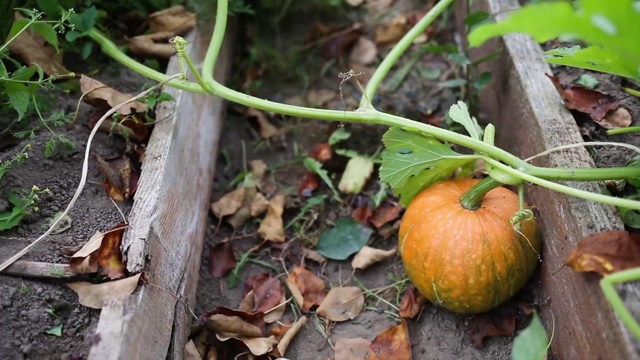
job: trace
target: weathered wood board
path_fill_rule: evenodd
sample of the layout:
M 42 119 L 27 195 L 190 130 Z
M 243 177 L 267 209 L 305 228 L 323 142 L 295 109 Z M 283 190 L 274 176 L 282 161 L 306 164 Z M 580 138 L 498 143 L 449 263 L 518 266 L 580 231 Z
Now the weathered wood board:
M 550 335 L 555 323 L 552 351 L 560 359 L 640 359 L 637 343 L 614 314 L 600 291 L 598 275 L 576 273 L 571 269 L 563 266 L 570 252 L 583 237 L 598 232 L 613 229 L 622 229 L 623 225 L 615 208 L 571 197 L 542 188 L 529 185 L 527 189 L 527 200 L 535 206 L 543 238 L 542 265 L 534 284 L 539 290 L 538 297 L 542 319 Z M 481 113 L 497 127 L 497 145 L 523 158 L 528 157 L 558 146 L 583 141 L 573 117 L 566 108 L 557 92 L 545 74 L 552 74 L 538 44 L 525 35 L 513 34 L 489 42 L 479 49 L 472 49 L 472 56 L 476 59 L 502 48 L 500 56 L 482 66 L 481 71 L 491 71 L 493 78 L 490 85 L 481 92 Z M 594 162 L 584 147 L 554 153 L 534 161 L 535 165 L 551 167 L 594 167 Z M 509 12 L 519 7 L 517 0 L 475 0 L 473 10 L 485 10 L 498 20 L 508 16 Z M 640 292 L 637 285 L 625 286 L 628 305 L 637 307 Z M 593 192 L 600 191 L 597 183 L 565 182 L 569 186 Z M 457 11 L 458 29 L 463 29 L 462 20 L 466 11 L 465 1 L 459 1 Z
M 89 359 L 101 360 L 164 359 L 182 359 L 189 328 L 194 317 L 184 304 L 194 304 L 211 191 L 224 107 L 222 99 L 206 95 L 189 93 L 171 88 L 164 88 L 176 101 L 163 104 L 156 117 L 163 120 L 156 125 L 149 143 L 134 206 L 129 218 L 130 226 L 123 240 L 123 249 L 130 272 L 146 272 L 148 284 L 142 285 L 128 298 L 108 301 L 103 308 L 90 353 Z M 208 23 L 191 32 L 187 38 L 189 43 L 187 53 L 196 64 L 201 63 L 208 45 L 213 25 Z M 230 67 L 232 43 L 228 35 L 215 68 L 215 77 L 220 83 L 225 81 Z M 175 56 L 169 63 L 167 74 L 172 75 L 180 71 Z

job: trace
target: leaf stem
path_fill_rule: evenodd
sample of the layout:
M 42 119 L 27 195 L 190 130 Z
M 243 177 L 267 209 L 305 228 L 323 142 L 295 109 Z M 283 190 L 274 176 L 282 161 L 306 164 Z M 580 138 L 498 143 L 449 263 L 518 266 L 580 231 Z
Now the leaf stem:
M 606 134 L 609 136 L 614 135 L 629 133 L 640 132 L 640 126 L 631 126 L 633 127 L 621 128 L 607 130 Z
M 634 268 L 621 271 L 603 277 L 599 284 L 605 297 L 615 312 L 633 335 L 640 341 L 640 326 L 633 316 L 625 306 L 614 286 L 617 283 L 623 283 L 640 279 L 640 268 Z
M 367 84 L 366 95 L 362 99 L 360 105 L 363 106 L 367 100 L 372 102 L 375 94 L 383 80 L 393 66 L 414 41 L 454 0 L 441 0 L 434 6 L 429 11 L 410 31 L 406 33 L 387 55 L 378 67 Z
M 460 198 L 460 203 L 465 209 L 472 210 L 476 210 L 480 208 L 483 199 L 487 193 L 494 189 L 498 187 L 502 184 L 490 177 L 487 177 L 476 184 L 464 194 Z

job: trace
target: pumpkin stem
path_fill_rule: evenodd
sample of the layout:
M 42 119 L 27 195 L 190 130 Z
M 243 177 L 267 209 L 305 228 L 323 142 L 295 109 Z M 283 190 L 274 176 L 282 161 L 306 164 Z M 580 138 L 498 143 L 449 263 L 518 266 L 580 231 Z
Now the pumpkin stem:
M 462 206 L 466 209 L 471 210 L 476 210 L 480 208 L 483 199 L 486 194 L 493 189 L 503 185 L 497 181 L 490 177 L 487 177 L 476 184 L 472 187 L 464 194 L 460 198 L 460 202 Z

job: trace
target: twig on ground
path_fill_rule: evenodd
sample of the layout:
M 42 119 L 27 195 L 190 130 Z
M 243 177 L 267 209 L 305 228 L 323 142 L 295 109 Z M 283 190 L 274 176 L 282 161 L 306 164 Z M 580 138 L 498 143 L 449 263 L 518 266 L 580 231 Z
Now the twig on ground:
M 70 278 L 78 275 L 78 274 L 71 272 L 66 264 L 49 263 L 21 260 L 15 262 L 6 268 L 2 274 L 11 276 L 22 277 L 40 278 L 53 279 Z
M 176 74 L 131 98 L 113 107 L 102 116 L 94 126 L 88 138 L 82 169 L 82 174 L 79 184 L 75 193 L 68 205 L 62 214 L 49 228 L 46 232 L 30 244 L 9 259 L 0 264 L 0 272 L 2 272 L 17 260 L 52 233 L 65 216 L 67 215 L 79 197 L 87 181 L 88 171 L 88 163 L 91 147 L 91 143 L 101 124 L 113 114 L 122 107 L 127 104 L 137 100 L 145 96 L 151 92 L 164 85 L 165 83 L 181 76 L 181 74 Z

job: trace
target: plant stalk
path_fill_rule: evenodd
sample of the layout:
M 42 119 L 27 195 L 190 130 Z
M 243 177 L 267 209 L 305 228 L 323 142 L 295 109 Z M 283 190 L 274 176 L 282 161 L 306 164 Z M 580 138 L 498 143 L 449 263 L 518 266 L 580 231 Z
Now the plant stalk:
M 470 210 L 476 210 L 480 208 L 483 199 L 487 193 L 503 184 L 497 181 L 490 177 L 487 177 L 476 184 L 464 194 L 460 198 L 460 203 L 465 209 Z

